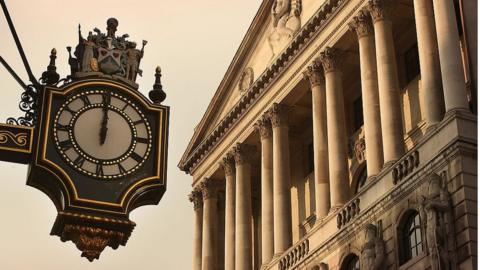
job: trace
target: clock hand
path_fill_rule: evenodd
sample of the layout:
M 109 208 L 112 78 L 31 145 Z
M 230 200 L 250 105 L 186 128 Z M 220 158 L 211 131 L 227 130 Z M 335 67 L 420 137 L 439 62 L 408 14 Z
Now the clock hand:
M 111 94 L 107 93 L 102 96 L 103 102 L 103 106 L 102 110 L 103 112 L 103 116 L 101 124 L 100 133 L 100 145 L 102 145 L 105 143 L 108 127 L 107 128 L 108 122 L 108 118 L 109 120 L 108 113 L 108 107 L 110 103 L 110 95 Z

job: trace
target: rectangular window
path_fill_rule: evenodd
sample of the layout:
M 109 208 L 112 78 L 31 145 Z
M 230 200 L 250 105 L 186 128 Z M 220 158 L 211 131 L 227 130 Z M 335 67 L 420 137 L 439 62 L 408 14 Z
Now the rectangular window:
M 354 118 L 353 116 L 354 122 L 354 129 L 355 131 L 359 129 L 364 123 L 363 112 L 362 100 L 362 96 L 360 96 L 360 97 L 353 101 L 353 108 Z
M 406 72 L 405 71 L 406 77 L 407 83 L 408 83 L 415 79 L 420 73 L 420 68 L 418 50 L 418 45 L 416 44 L 406 51 L 404 55 Z

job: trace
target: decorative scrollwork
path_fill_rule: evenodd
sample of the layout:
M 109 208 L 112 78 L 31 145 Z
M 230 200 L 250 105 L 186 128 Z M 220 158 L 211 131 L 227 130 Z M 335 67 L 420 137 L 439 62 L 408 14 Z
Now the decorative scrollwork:
M 0 132 L 0 144 L 4 144 L 8 142 L 10 140 L 15 144 L 19 146 L 24 146 L 26 145 L 28 141 L 27 138 L 28 134 L 27 133 L 23 133 L 15 134 L 11 132 L 7 131 L 4 131 Z
M 25 115 L 17 118 L 11 117 L 6 120 L 7 124 L 18 125 L 28 126 L 30 127 L 35 125 L 36 121 L 36 116 L 35 112 L 37 105 L 38 90 L 32 85 L 28 85 L 25 91 L 21 95 L 21 100 L 19 104 L 20 110 L 25 113 Z

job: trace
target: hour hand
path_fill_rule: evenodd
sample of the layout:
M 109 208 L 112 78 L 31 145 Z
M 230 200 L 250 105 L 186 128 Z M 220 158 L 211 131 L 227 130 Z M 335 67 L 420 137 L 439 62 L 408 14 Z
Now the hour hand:
M 110 103 L 110 95 L 108 94 L 104 94 L 102 98 L 103 98 L 103 106 L 102 110 L 103 112 L 103 116 L 101 124 L 100 133 L 100 145 L 102 145 L 105 143 L 108 127 L 107 128 L 108 122 L 108 107 Z

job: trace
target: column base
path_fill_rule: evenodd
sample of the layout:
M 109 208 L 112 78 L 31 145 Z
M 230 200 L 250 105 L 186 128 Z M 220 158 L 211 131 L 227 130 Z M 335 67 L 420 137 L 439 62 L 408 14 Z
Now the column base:
M 463 113 L 471 114 L 473 113 L 469 110 L 471 109 L 461 108 L 456 108 L 448 110 L 445 114 L 444 119 L 447 118 L 448 118 L 452 115 L 454 115 L 458 113 L 465 114 Z
M 338 205 L 336 206 L 332 206 L 329 211 L 328 215 L 338 212 L 343 206 L 344 205 Z
M 368 176 L 366 180 L 366 184 L 367 184 L 376 180 L 377 176 L 378 175 L 371 175 L 373 176 Z
M 387 169 L 394 165 L 398 160 L 393 160 L 385 162 L 382 168 L 382 171 Z

